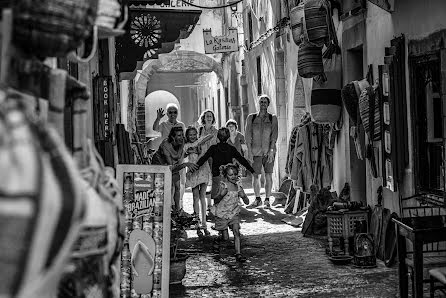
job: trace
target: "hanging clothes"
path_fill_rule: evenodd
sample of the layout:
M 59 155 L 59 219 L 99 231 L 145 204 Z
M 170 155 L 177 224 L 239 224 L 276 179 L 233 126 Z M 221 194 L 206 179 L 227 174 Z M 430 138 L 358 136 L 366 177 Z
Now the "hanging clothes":
M 313 121 L 305 125 L 298 131 L 295 146 L 292 166 L 291 171 L 291 179 L 296 180 L 298 186 L 305 192 L 310 192 L 310 185 L 316 185 L 320 188 L 330 186 L 333 178 L 333 151 L 330 147 L 329 134 L 329 126 L 314 123 Z
M 301 121 L 299 124 L 292 129 L 288 146 L 287 158 L 287 162 L 285 166 L 285 172 L 289 175 L 290 175 L 292 167 L 294 156 L 294 151 L 298 132 L 304 125 L 308 124 L 311 120 L 311 114 L 307 112 L 307 113 L 302 116 Z

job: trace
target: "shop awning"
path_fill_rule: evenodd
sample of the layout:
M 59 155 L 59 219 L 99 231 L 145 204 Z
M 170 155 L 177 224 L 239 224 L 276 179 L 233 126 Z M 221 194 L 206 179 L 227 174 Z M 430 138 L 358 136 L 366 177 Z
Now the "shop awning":
M 116 67 L 117 73 L 134 71 L 138 61 L 145 61 L 149 59 L 157 59 L 159 54 L 171 52 L 174 48 L 175 43 L 182 39 L 186 38 L 190 35 L 199 19 L 201 14 L 201 10 L 172 10 L 159 8 L 131 7 L 129 10 L 129 19 L 126 25 L 125 34 L 116 38 Z

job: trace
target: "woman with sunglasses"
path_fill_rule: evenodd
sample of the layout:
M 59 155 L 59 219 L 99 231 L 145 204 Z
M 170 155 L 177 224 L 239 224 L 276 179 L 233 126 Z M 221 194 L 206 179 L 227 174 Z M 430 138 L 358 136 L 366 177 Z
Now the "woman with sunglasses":
M 161 138 L 162 140 L 168 137 L 169 134 L 171 130 L 174 126 L 181 126 L 183 129 L 183 134 L 186 129 L 185 124 L 182 122 L 177 120 L 178 113 L 178 109 L 179 110 L 177 105 L 173 103 L 169 103 L 166 107 L 167 115 L 168 119 L 167 120 L 160 123 L 160 120 L 165 116 L 164 112 L 165 111 L 161 108 L 157 110 L 157 117 L 152 127 L 154 131 L 157 131 L 161 133 Z

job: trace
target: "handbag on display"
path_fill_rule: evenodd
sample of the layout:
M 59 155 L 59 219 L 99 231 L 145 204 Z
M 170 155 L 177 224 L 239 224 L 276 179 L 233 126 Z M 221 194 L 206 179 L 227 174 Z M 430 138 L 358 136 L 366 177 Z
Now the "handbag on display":
M 322 47 L 330 44 L 331 34 L 330 30 L 331 16 L 331 10 L 330 3 L 326 0 L 304 0 L 304 17 L 305 39 L 310 43 L 315 46 Z
M 299 45 L 298 58 L 298 72 L 301 77 L 306 78 L 312 78 L 316 76 L 324 73 L 324 68 L 322 54 L 322 47 L 315 46 L 305 42 Z
M 335 123 L 340 119 L 342 111 L 342 100 L 341 96 L 342 80 L 342 64 L 340 48 L 336 46 L 327 49 L 324 54 L 323 58 L 324 68 L 324 74 L 313 78 L 313 84 L 312 88 L 310 112 L 314 122 L 321 124 L 331 123 Z
M 0 172 L 0 249 L 1 253 L 0 258 L 0 296 L 5 297 L 56 297 L 59 280 L 68 262 L 72 246 L 78 237 L 85 210 L 85 202 L 81 189 L 81 178 L 63 142 L 55 130 L 35 118 L 34 113 L 36 97 L 10 90 L 0 90 L 0 167 L 8 170 Z
M 301 43 L 303 38 L 304 30 L 304 16 L 305 18 L 304 11 L 305 1 L 301 1 L 297 6 L 293 7 L 290 11 L 290 26 L 292 30 L 293 39 L 295 43 L 299 46 Z
M 345 107 L 354 125 L 359 124 L 359 98 L 362 91 L 366 88 L 370 86 L 366 79 L 359 81 L 353 81 L 347 84 L 342 88 L 341 93 L 342 100 Z
M 87 37 L 91 35 L 95 20 L 97 11 L 98 0 L 42 0 L 38 1 L 26 0 L 17 0 L 13 6 L 14 24 L 13 41 L 22 48 L 37 56 L 50 57 L 63 57 L 68 53 L 77 49 Z

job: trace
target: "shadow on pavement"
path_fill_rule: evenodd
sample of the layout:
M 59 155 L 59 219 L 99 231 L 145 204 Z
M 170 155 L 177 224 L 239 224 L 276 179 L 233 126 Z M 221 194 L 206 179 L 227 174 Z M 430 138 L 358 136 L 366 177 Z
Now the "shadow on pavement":
M 248 259 L 246 263 L 236 263 L 233 246 L 226 247 L 216 251 L 212 247 L 213 238 L 200 241 L 195 238 L 189 239 L 181 245 L 187 252 L 188 248 L 191 253 L 187 263 L 187 273 L 182 286 L 171 287 L 171 297 L 396 297 L 398 280 L 396 267 L 388 268 L 381 263 L 374 269 L 357 269 L 353 265 L 337 266 L 331 263 L 325 253 L 326 237 L 304 237 L 299 231 L 242 236 L 242 252 Z

